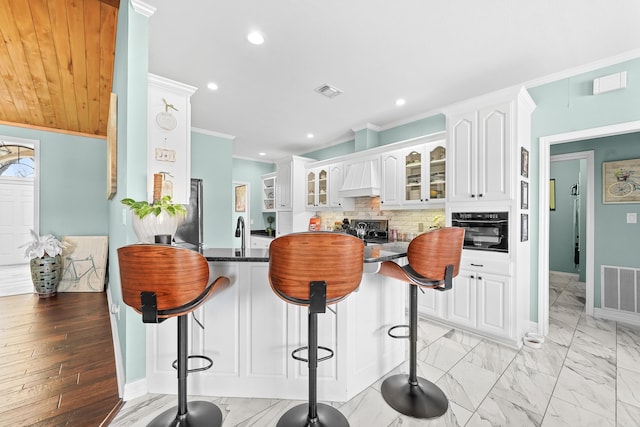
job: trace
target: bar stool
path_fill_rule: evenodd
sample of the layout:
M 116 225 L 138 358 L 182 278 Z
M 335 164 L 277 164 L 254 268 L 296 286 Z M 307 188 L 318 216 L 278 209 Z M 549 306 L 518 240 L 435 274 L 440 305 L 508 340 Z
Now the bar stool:
M 222 425 L 222 414 L 220 409 L 212 403 L 203 401 L 187 402 L 187 373 L 209 369 L 214 364 L 209 357 L 197 355 L 188 355 L 188 331 L 187 316 L 207 301 L 214 291 L 229 284 L 229 278 L 222 276 L 217 278 L 209 284 L 209 268 L 206 260 L 199 252 L 167 245 L 136 244 L 118 248 L 118 255 L 123 302 L 142 315 L 143 323 L 159 323 L 171 317 L 178 317 L 177 359 L 172 366 L 177 369 L 178 387 L 178 405 L 162 413 L 147 425 L 152 426 L 211 426 L 218 427 Z M 203 359 L 207 364 L 201 368 L 188 369 L 188 359 Z
M 419 235 L 410 242 L 407 253 L 409 264 L 402 267 L 391 261 L 382 262 L 378 273 L 390 277 L 400 280 L 410 285 L 409 318 L 409 325 L 396 325 L 389 329 L 388 334 L 393 338 L 410 339 L 410 351 L 409 374 L 399 374 L 386 378 L 381 387 L 381 392 L 384 399 L 391 407 L 402 414 L 417 418 L 434 418 L 442 416 L 448 410 L 448 400 L 439 387 L 425 379 L 417 376 L 417 291 L 418 287 L 445 291 L 452 288 L 452 278 L 458 275 L 464 237 L 464 228 L 450 227 L 432 231 Z M 393 332 L 398 328 L 408 328 L 408 335 L 397 335 Z
M 273 292 L 288 303 L 308 307 L 308 346 L 298 348 L 292 352 L 292 358 L 308 363 L 309 379 L 309 393 L 308 404 L 299 405 L 286 412 L 277 423 L 277 427 L 296 427 L 301 426 L 326 427 L 348 427 L 349 423 L 344 415 L 331 406 L 317 403 L 317 363 L 333 357 L 333 350 L 318 345 L 317 314 L 326 312 L 326 306 L 337 303 L 345 298 L 359 286 L 363 274 L 364 245 L 361 240 L 353 236 L 328 232 L 306 232 L 290 234 L 274 239 L 270 246 L 269 277 Z M 328 352 L 327 356 L 318 359 L 318 348 Z M 298 355 L 304 350 L 308 350 L 308 358 L 304 359 Z

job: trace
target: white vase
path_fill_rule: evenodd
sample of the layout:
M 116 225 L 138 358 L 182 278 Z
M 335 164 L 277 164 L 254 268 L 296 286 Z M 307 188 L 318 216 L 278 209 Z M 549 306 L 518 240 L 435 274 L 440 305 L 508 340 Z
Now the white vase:
M 183 220 L 184 216 L 179 214 L 171 215 L 164 211 L 162 211 L 157 217 L 152 212 L 141 219 L 136 215 L 132 213 L 132 223 L 134 231 L 140 243 L 155 243 L 155 235 L 167 235 L 174 236 L 179 225 Z

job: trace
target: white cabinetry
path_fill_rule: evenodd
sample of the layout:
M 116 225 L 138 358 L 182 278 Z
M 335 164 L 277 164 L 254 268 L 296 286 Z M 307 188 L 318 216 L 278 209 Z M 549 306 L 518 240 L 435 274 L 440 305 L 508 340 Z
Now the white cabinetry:
M 272 212 L 276 211 L 276 173 L 271 173 L 263 175 L 262 180 L 262 197 L 263 201 L 262 210 L 264 212 Z
M 308 223 L 311 213 L 306 210 L 304 194 L 306 189 L 307 182 L 305 178 L 305 168 L 310 159 L 296 156 L 291 156 L 276 163 L 276 189 L 275 193 L 277 217 L 276 232 L 278 236 L 294 232 L 304 231 L 308 229 Z
M 162 174 L 166 182 L 160 195 L 171 195 L 174 202 L 182 204 L 189 204 L 191 169 L 191 108 L 190 97 L 198 89 L 190 86 L 155 75 L 148 74 L 148 129 L 147 158 L 147 197 L 150 202 L 153 198 L 154 190 L 154 174 Z
M 382 170 L 381 203 L 385 208 L 425 208 L 438 202 L 443 202 L 446 195 L 445 186 L 445 176 L 446 150 L 444 141 L 420 144 L 382 154 L 381 159 Z
M 329 206 L 328 200 L 329 196 L 329 178 L 328 167 L 324 166 L 306 170 L 306 181 L 307 185 L 306 192 L 306 208 L 325 208 Z
M 448 193 L 448 201 L 453 202 L 486 201 L 508 201 L 514 198 L 515 171 L 519 171 L 519 143 L 527 148 L 530 144 L 530 115 L 535 106 L 525 89 L 507 90 L 465 103 L 447 110 L 447 124 L 450 167 L 447 173 Z
M 268 278 L 268 262 L 210 262 L 213 276 L 225 275 L 231 279 L 231 285 L 220 290 L 194 314 L 204 326 L 202 330 L 189 315 L 189 354 L 202 354 L 213 358 L 214 364 L 211 369 L 189 377 L 189 392 L 195 395 L 258 398 L 299 399 L 308 392 L 307 365 L 291 358 L 291 350 L 307 344 L 307 309 L 284 302 L 272 292 Z M 406 348 L 403 342 L 392 342 L 385 332 L 391 325 L 404 323 L 405 299 L 405 288 L 382 276 L 375 274 L 364 274 L 359 290 L 318 317 L 318 344 L 335 350 L 334 358 L 318 364 L 318 399 L 329 401 L 347 401 L 403 362 Z M 171 365 L 176 356 L 176 319 L 170 319 L 160 324 L 147 324 L 147 383 L 149 393 L 175 393 L 175 371 Z
M 268 249 L 270 245 L 274 238 L 251 235 L 250 239 L 251 245 L 252 248 L 261 249 Z
M 342 187 L 344 180 L 344 163 L 334 163 L 329 165 L 329 185 L 328 183 L 329 191 L 329 206 L 334 209 L 346 210 L 350 210 L 354 208 L 354 198 L 345 198 L 340 196 L 339 192 Z
M 461 269 L 458 276 L 454 280 L 452 289 L 448 291 L 448 320 L 454 323 L 472 328 L 476 327 L 476 277 L 473 273 Z

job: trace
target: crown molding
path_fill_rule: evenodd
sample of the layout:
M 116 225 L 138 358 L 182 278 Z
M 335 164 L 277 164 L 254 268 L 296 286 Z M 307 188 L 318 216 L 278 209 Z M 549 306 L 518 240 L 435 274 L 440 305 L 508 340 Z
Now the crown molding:
M 191 127 L 191 131 L 194 132 L 198 133 L 217 137 L 230 140 L 232 141 L 236 139 L 236 136 L 231 135 L 218 132 L 200 128 L 195 127 Z

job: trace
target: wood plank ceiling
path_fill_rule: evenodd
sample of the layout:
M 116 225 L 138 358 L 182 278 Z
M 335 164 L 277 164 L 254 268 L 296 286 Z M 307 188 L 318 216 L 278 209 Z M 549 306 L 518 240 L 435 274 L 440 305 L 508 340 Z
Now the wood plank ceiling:
M 68 133 L 102 137 L 106 136 L 110 96 L 112 89 L 116 31 L 119 0 L 0 0 L 0 123 Z

